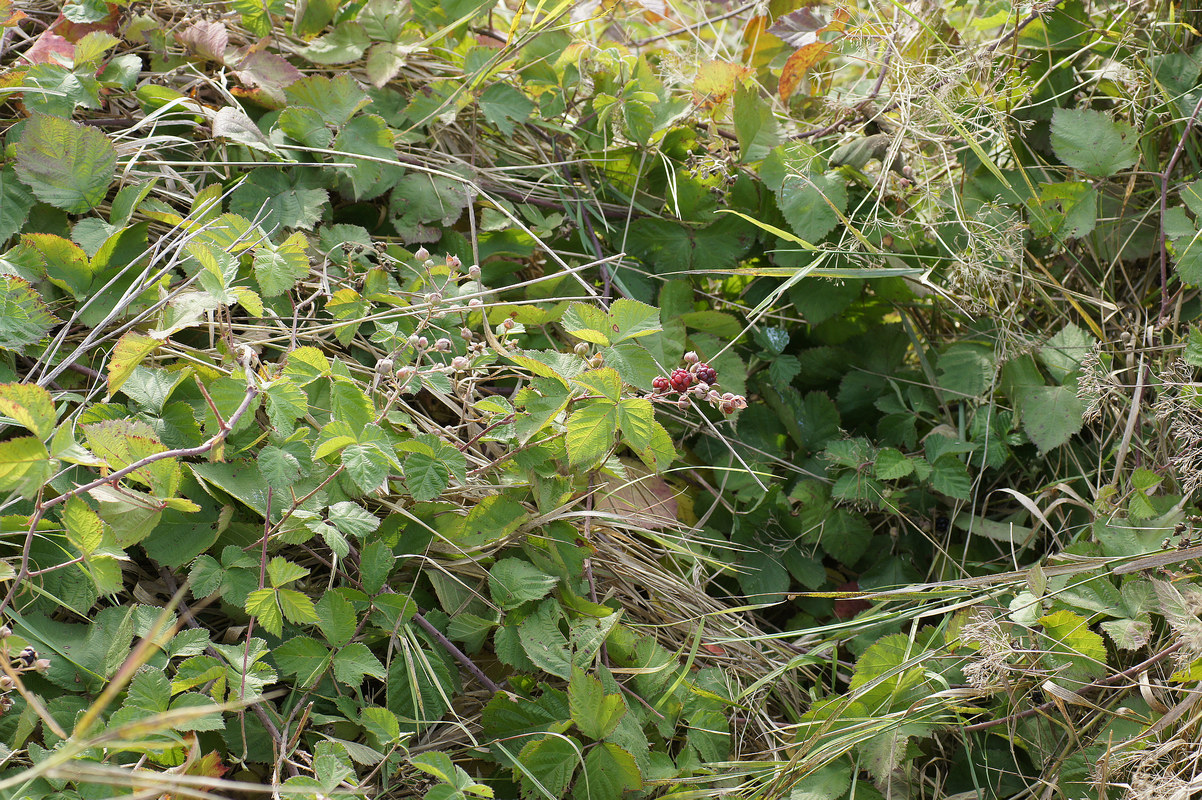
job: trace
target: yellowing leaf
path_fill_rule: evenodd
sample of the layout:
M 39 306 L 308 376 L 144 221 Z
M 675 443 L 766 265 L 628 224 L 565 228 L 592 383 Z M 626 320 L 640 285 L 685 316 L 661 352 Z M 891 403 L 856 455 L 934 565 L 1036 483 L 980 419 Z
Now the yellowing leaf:
M 738 84 L 753 74 L 752 70 L 742 65 L 720 60 L 710 60 L 701 64 L 692 86 L 694 103 L 698 105 L 719 105 L 729 98 L 734 92 Z
M 49 392 L 36 384 L 10 384 L 0 384 L 0 414 L 10 418 L 30 431 L 39 439 L 44 440 L 54 432 L 56 417 L 55 406 Z
M 598 394 L 614 402 L 618 402 L 621 391 L 621 380 L 616 370 L 612 368 L 608 367 L 586 371 L 573 380 L 591 394 Z
M 570 464 L 574 467 L 591 466 L 607 454 L 614 444 L 614 438 L 617 428 L 617 405 L 609 401 L 594 401 L 572 412 L 568 420 L 565 440 Z
M 110 397 L 116 394 L 117 392 L 146 356 L 157 348 L 159 342 L 149 336 L 133 331 L 128 331 L 121 336 L 113 350 L 108 365 L 108 389 Z
M 89 555 L 99 548 L 103 540 L 103 524 L 99 516 L 82 500 L 77 497 L 72 497 L 66 503 L 61 514 L 68 541 L 85 555 Z
M 0 492 L 18 491 L 23 497 L 33 497 L 49 479 L 52 473 L 51 464 L 45 445 L 35 437 L 17 437 L 0 443 Z

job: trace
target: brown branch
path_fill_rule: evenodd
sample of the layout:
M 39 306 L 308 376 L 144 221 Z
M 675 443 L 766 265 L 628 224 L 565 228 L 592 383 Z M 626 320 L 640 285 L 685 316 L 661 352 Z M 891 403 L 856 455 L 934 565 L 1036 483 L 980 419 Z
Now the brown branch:
M 501 686 L 491 680 L 469 656 L 461 650 L 424 617 L 420 610 L 412 618 L 445 649 L 486 688 L 495 693 L 501 691 Z

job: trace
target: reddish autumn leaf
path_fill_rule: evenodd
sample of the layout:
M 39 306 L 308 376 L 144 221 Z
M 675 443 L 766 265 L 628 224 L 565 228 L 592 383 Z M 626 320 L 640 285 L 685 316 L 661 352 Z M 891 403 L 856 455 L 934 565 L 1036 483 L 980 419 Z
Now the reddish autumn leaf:
M 228 32 L 224 24 L 219 22 L 201 21 L 180 32 L 176 36 L 177 41 L 201 58 L 220 63 L 224 61 L 225 53 L 228 43 Z
M 834 606 L 834 615 L 840 619 L 851 619 L 861 612 L 871 608 L 871 603 L 865 600 L 856 598 L 835 599 Z M 857 581 L 852 581 L 837 587 L 835 591 L 851 593 L 861 591 Z
M 818 33 L 826 29 L 828 24 L 827 20 L 811 7 L 806 7 L 782 16 L 768 28 L 768 32 L 780 38 L 793 47 L 802 47 L 815 41 Z
M 116 35 L 120 10 L 115 4 L 109 4 L 106 15 L 101 21 L 90 23 L 73 23 L 60 13 L 53 23 L 44 30 L 33 44 L 22 54 L 22 58 L 30 64 L 47 63 L 72 63 L 74 56 L 74 44 L 88 34 L 98 31 Z M 0 4 L 0 16 L 4 16 L 4 7 Z
M 233 74 L 251 91 L 237 94 L 248 97 L 270 107 L 282 107 L 285 102 L 284 89 L 302 77 L 300 71 L 281 56 L 264 50 L 252 49 L 238 64 Z
M 37 39 L 22 55 L 23 59 L 31 64 L 49 63 L 56 64 L 69 64 L 73 62 L 75 48 L 74 44 L 51 30 L 45 30 Z
M 726 655 L 725 649 L 719 645 L 703 644 L 702 643 L 701 648 L 713 655 L 720 656 Z

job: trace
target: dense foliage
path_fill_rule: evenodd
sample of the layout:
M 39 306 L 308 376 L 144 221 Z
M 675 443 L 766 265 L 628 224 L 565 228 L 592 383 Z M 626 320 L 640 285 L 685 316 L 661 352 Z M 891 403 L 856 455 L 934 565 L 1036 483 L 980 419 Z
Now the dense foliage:
M 1191 494 L 1202 483 L 1201 280 L 1202 51 L 1192 15 L 1166 3 L 1004 2 L 808 5 L 792 0 L 747 5 L 396 0 L 16 4 L 0 3 L 0 720 L 3 797 L 215 796 L 270 790 L 286 797 L 579 798 L 733 796 L 775 798 L 1188 796 L 1202 779 L 1194 705 L 1202 647 Z

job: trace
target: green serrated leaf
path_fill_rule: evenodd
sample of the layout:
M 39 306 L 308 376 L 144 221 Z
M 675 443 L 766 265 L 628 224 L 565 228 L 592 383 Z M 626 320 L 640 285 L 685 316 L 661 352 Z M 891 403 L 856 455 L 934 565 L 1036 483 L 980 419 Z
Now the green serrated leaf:
M 294 624 L 317 623 L 319 619 L 313 602 L 305 595 L 295 589 L 281 588 L 276 590 L 276 595 L 281 611 L 286 619 Z
M 275 556 L 267 565 L 267 575 L 273 587 L 281 587 L 307 576 L 310 571 L 306 568 L 291 562 L 280 556 Z
M 515 558 L 506 558 L 498 561 L 490 568 L 488 581 L 492 600 L 505 609 L 515 608 L 523 603 L 544 598 L 559 580 L 544 573 L 528 562 Z
M 573 381 L 585 389 L 587 393 L 601 396 L 615 403 L 620 399 L 621 391 L 621 380 L 616 370 L 608 367 L 597 369 L 591 369 L 580 374 Z
M 356 614 L 353 606 L 339 591 L 325 592 L 314 606 L 318 617 L 317 623 L 327 641 L 334 647 L 343 647 L 348 643 L 354 634 L 357 624 Z
M 442 461 L 431 455 L 420 453 L 411 453 L 403 460 L 405 484 L 415 501 L 422 502 L 432 500 L 440 496 L 448 487 L 451 472 Z
M 263 297 L 275 297 L 292 289 L 298 281 L 309 273 L 309 262 L 306 253 L 307 243 L 303 234 L 297 231 L 277 247 L 265 242 L 256 249 L 253 260 L 253 269 Z
M 570 678 L 572 663 L 567 640 L 558 627 L 562 612 L 555 600 L 548 598 L 540 603 L 536 610 L 522 621 L 518 627 L 518 637 L 525 653 L 531 662 L 538 667 L 556 676 L 566 680 Z
M 570 464 L 575 467 L 590 466 L 594 464 L 607 454 L 613 446 L 618 422 L 618 405 L 608 400 L 592 401 L 578 408 L 569 416 L 565 438 Z
M 1023 388 L 1018 397 L 1018 406 L 1024 431 L 1042 454 L 1062 445 L 1082 429 L 1084 405 L 1070 386 L 1033 386 Z
M 382 588 L 395 563 L 395 558 L 388 546 L 381 542 L 372 542 L 364 547 L 360 555 L 360 574 L 363 590 L 370 594 L 377 594 Z
M 628 709 L 620 693 L 607 694 L 600 680 L 574 667 L 568 688 L 569 706 L 573 722 L 584 735 L 594 740 L 604 739 L 614 730 Z
M 283 628 L 283 614 L 276 598 L 276 590 L 268 588 L 254 590 L 248 594 L 245 604 L 246 611 L 257 619 L 264 629 L 276 636 L 281 636 Z
M 526 743 L 519 752 L 518 761 L 521 766 L 516 772 L 521 778 L 522 796 L 527 798 L 560 798 L 564 796 L 580 761 L 580 745 L 572 737 L 548 736 Z
M 44 440 L 54 432 L 57 416 L 53 399 L 47 390 L 35 384 L 6 383 L 0 385 L 0 414 L 23 426 L 38 438 Z
M 1056 109 L 1051 120 L 1051 144 L 1056 155 L 1064 164 L 1096 177 L 1105 178 L 1134 165 L 1138 159 L 1135 143 L 1135 137 L 1129 125 L 1117 122 L 1104 112 L 1085 109 Z
M 328 648 L 313 638 L 305 636 L 291 637 L 273 651 L 274 660 L 283 674 L 296 676 L 298 687 L 305 688 L 312 686 L 331 665 L 331 654 Z
M 38 293 L 23 279 L 9 275 L 0 274 L 0 349 L 22 353 L 27 346 L 38 342 L 44 338 L 51 327 L 58 322 Z
M 373 491 L 381 486 L 389 472 L 390 462 L 380 450 L 373 445 L 364 445 L 354 444 L 346 447 L 341 454 L 342 463 L 346 468 L 347 473 L 358 487 L 365 492 Z
M 379 660 L 364 643 L 354 642 L 341 649 L 334 657 L 333 663 L 335 679 L 346 685 L 357 688 L 362 685 L 364 677 L 369 675 L 382 680 L 386 678 L 386 670 Z
M 576 782 L 573 791 L 573 800 L 619 800 L 626 792 L 640 790 L 643 785 L 643 776 L 631 753 L 611 742 L 605 742 L 589 750 L 585 758 L 584 770 Z
M 28 185 L 39 200 L 73 214 L 81 214 L 99 205 L 104 199 L 115 172 L 117 155 L 115 147 L 100 130 L 60 118 L 37 114 L 27 122 L 16 148 L 15 170 L 20 179 Z

